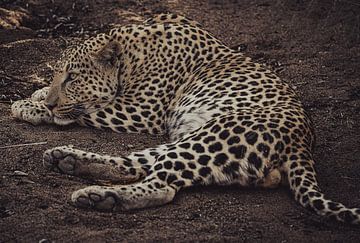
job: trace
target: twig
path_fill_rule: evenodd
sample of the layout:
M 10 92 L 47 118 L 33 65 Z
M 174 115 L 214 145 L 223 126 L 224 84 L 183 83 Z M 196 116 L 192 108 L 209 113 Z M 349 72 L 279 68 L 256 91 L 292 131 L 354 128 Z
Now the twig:
M 0 147 L 0 149 L 12 148 L 17 147 L 29 146 L 38 145 L 43 145 L 48 143 L 46 142 L 35 142 L 33 143 L 26 143 L 22 144 L 8 145 Z
M 358 180 L 360 179 L 356 178 L 345 176 L 340 177 L 344 179 L 354 180 Z

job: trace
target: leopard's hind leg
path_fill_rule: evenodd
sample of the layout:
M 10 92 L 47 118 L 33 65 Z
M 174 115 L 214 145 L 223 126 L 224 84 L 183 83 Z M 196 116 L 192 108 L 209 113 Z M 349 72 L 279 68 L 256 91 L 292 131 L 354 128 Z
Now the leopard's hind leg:
M 43 164 L 50 170 L 66 174 L 98 180 L 103 180 L 112 182 L 125 184 L 140 180 L 140 179 L 145 177 L 148 173 L 149 169 L 156 159 L 158 155 L 162 150 L 164 146 L 143 150 L 141 153 L 135 152 L 126 157 L 122 156 L 118 157 L 103 155 L 75 149 L 71 146 L 62 146 L 49 149 L 43 154 Z
M 221 128 L 219 124 L 234 119 L 234 115 L 226 115 L 207 122 L 203 127 L 189 133 L 179 140 L 170 144 L 163 145 L 163 152 L 159 154 L 145 178 L 137 183 L 129 185 L 99 186 L 91 186 L 75 191 L 72 195 L 72 200 L 75 205 L 81 207 L 92 208 L 100 210 L 125 210 L 142 208 L 162 205 L 172 201 L 176 193 L 183 188 L 190 187 L 196 185 L 205 185 L 214 184 L 227 185 L 234 184 L 246 186 L 251 185 L 257 185 L 264 177 L 265 164 L 261 154 L 257 155 L 255 153 L 254 146 L 248 143 L 244 137 L 250 130 L 249 124 L 245 123 L 243 127 L 235 122 L 226 123 L 225 127 Z

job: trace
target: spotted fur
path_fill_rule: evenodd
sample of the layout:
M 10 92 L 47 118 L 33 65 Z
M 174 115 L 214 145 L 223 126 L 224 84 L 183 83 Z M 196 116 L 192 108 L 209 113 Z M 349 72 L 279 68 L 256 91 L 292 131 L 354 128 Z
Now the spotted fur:
M 120 132 L 157 134 L 166 133 L 170 138 L 170 143 L 133 153 L 126 157 L 112 157 L 81 151 L 68 146 L 49 149 L 44 154 L 44 166 L 62 173 L 125 184 L 109 186 L 90 186 L 73 193 L 72 200 L 75 205 L 103 210 L 126 210 L 160 205 L 171 202 L 180 189 L 196 185 L 220 184 L 272 188 L 287 182 L 297 201 L 302 205 L 310 208 L 320 215 L 331 217 L 343 222 L 360 224 L 360 208 L 350 209 L 341 204 L 326 199 L 317 184 L 312 151 L 314 144 L 314 135 L 311 122 L 295 92 L 272 72 L 240 53 L 229 48 L 194 21 L 175 15 L 160 15 L 141 24 L 126 26 L 111 30 L 109 34 L 101 34 L 65 52 L 65 58 L 56 72 L 51 87 L 41 90 L 29 100 L 15 102 L 11 108 L 15 117 L 37 124 L 44 122 L 63 125 L 75 122 L 83 125 Z

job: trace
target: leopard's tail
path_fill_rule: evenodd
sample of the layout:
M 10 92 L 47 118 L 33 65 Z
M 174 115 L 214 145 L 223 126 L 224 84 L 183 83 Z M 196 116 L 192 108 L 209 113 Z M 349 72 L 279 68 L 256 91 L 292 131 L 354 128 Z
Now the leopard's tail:
M 360 208 L 349 208 L 340 203 L 336 202 L 326 199 L 324 195 L 319 188 L 316 178 L 316 174 L 314 168 L 314 161 L 310 160 L 298 160 L 296 161 L 292 161 L 288 164 L 287 171 L 289 183 L 290 187 L 294 194 L 296 200 L 303 206 L 307 208 L 313 209 L 318 215 L 324 216 L 343 222 L 350 224 L 355 224 L 360 225 Z

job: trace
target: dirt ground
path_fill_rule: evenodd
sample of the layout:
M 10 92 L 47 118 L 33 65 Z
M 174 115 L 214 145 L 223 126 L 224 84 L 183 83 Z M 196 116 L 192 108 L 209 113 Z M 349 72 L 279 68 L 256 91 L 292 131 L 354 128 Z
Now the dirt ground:
M 169 12 L 181 13 L 196 20 L 230 46 L 242 49 L 247 55 L 260 62 L 267 64 L 296 89 L 315 124 L 317 133 L 317 146 L 315 155 L 320 185 L 328 196 L 349 206 L 360 206 L 360 4 L 355 0 L 333 0 L 329 1 L 311 0 L 293 1 L 241 0 L 214 0 L 202 1 L 180 0 L 98 0 L 65 1 L 27 0 L 23 1 L 3 0 L 0 4 L 0 219 L 0 242 L 65 242 L 84 241 L 88 242 L 129 241 L 205 241 L 326 242 L 360 242 L 360 229 L 328 221 L 299 206 L 293 199 L 286 188 L 271 190 L 253 190 L 234 187 L 199 187 L 182 191 L 176 197 L 173 203 L 160 207 L 123 213 L 104 213 L 75 208 L 69 202 L 70 193 L 93 182 L 46 171 L 42 166 L 42 154 L 46 148 L 72 143 L 77 148 L 115 155 L 122 155 L 164 142 L 167 138 L 142 135 L 120 134 L 77 127 L 35 126 L 14 120 L 10 114 L 11 102 L 28 96 L 37 89 L 46 85 L 50 73 L 47 63 L 56 59 L 67 41 L 85 38 L 119 25 L 140 21 L 156 13 Z M 37 145 L 15 147 L 11 145 L 41 142 Z M 46 79 L 37 79 L 35 75 Z

